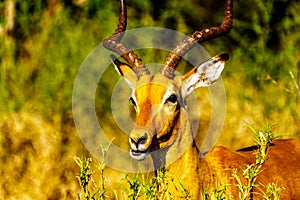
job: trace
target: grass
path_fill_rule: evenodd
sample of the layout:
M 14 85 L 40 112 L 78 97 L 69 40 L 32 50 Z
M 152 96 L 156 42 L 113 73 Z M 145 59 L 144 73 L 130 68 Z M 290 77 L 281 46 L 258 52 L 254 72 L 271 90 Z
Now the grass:
M 119 199 L 118 196 L 125 199 L 133 200 L 142 199 L 156 200 L 169 199 L 191 199 L 182 182 L 179 181 L 181 188 L 176 189 L 182 192 L 180 196 L 173 196 L 169 191 L 169 187 L 172 183 L 174 187 L 174 180 L 164 168 L 158 171 L 156 175 L 151 176 L 147 179 L 145 174 L 125 174 L 124 178 L 115 181 L 122 181 L 125 189 L 121 192 L 114 191 L 112 194 L 105 193 L 112 189 L 105 187 L 105 179 L 103 171 L 105 166 L 104 161 L 100 162 L 98 170 L 100 170 L 101 175 L 100 180 L 100 185 L 97 185 L 92 177 L 94 172 L 91 168 L 92 160 L 91 158 L 81 158 L 75 157 L 74 159 L 80 170 L 78 177 L 82 191 L 79 196 L 79 199 Z M 272 130 L 272 126 L 268 124 L 267 126 L 257 130 L 251 127 L 250 128 L 253 132 L 255 136 L 255 142 L 258 147 L 258 149 L 254 151 L 255 162 L 246 166 L 240 166 L 241 168 L 227 169 L 232 171 L 232 179 L 236 180 L 236 185 L 239 195 L 239 199 L 244 200 L 252 200 L 256 194 L 262 199 L 272 199 L 276 200 L 280 199 L 280 193 L 284 188 L 279 186 L 272 182 L 265 185 L 257 182 L 257 179 L 262 171 L 262 167 L 266 161 L 270 144 L 276 137 Z M 213 188 L 210 193 L 207 189 L 203 193 L 204 200 L 221 200 L 230 199 L 227 189 L 227 182 L 217 188 Z M 242 169 L 242 177 L 237 172 Z M 242 182 L 242 178 L 245 179 L 246 183 Z M 258 192 L 254 192 L 255 188 Z
M 0 137 L 1 144 L 0 159 L 1 163 L 0 168 L 1 176 L 0 185 L 2 186 L 0 192 L 0 199 L 75 199 L 80 190 L 77 184 L 76 176 L 77 170 L 76 165 L 72 158 L 75 155 L 84 153 L 83 147 L 77 146 L 69 146 L 69 144 L 80 144 L 79 138 L 66 138 L 66 130 L 76 132 L 72 127 L 65 127 L 65 131 L 53 128 L 53 124 L 44 121 L 43 117 L 36 115 L 32 115 L 23 112 L 19 112 L 5 117 L 1 116 L 0 125 L 1 132 Z
M 254 188 L 259 190 L 263 199 L 280 199 L 280 192 L 282 188 L 277 186 L 275 183 L 269 183 L 267 186 L 267 191 L 263 191 L 259 186 L 264 186 L 256 182 L 259 175 L 262 170 L 263 165 L 266 161 L 268 150 L 271 143 L 276 137 L 271 131 L 271 127 L 268 123 L 267 127 L 263 128 L 259 130 L 251 129 L 255 134 L 256 144 L 258 148 L 255 152 L 255 162 L 247 166 L 243 171 L 243 176 L 247 181 L 246 185 L 243 184 L 237 172 L 238 169 L 233 169 L 233 175 L 232 173 L 233 178 L 237 181 L 237 185 L 240 199 L 245 200 L 249 199 L 253 199 L 254 192 Z
M 92 170 L 92 163 L 93 163 L 91 158 L 81 158 L 75 157 L 74 159 L 79 167 L 80 171 L 78 178 L 81 188 L 81 192 L 78 197 L 80 199 L 125 199 L 133 200 L 142 199 L 156 200 L 165 199 L 192 199 L 181 182 L 181 188 L 176 188 L 183 193 L 179 196 L 174 196 L 169 192 L 169 188 L 170 184 L 174 185 L 174 181 L 168 174 L 164 169 L 159 170 L 156 176 L 150 176 L 146 174 L 125 174 L 123 178 L 119 180 L 115 180 L 115 182 L 120 182 L 124 188 L 120 191 L 115 190 L 112 188 L 105 188 L 105 180 L 106 178 L 102 176 L 100 179 L 101 184 L 97 186 L 95 179 L 93 179 L 93 174 L 96 173 L 95 170 Z M 96 170 L 104 170 L 102 168 Z M 99 164 L 102 165 L 103 163 Z

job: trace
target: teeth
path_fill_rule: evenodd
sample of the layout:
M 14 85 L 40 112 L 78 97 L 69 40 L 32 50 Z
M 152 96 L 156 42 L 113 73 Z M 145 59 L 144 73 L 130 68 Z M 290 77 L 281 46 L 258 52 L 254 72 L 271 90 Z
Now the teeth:
M 147 156 L 149 154 L 149 150 L 143 151 L 135 150 L 131 149 L 130 152 L 130 156 L 135 159 L 139 161 L 144 160 Z
M 149 151 L 147 150 L 143 151 L 132 149 L 131 151 L 134 153 L 138 153 L 136 154 L 143 153 L 147 153 Z

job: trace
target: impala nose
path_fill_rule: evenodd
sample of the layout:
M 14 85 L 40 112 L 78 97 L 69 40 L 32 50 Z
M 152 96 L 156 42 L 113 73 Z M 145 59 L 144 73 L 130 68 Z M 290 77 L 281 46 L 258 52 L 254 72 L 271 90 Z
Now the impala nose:
M 147 149 L 148 148 L 144 145 L 147 143 L 148 137 L 146 133 L 145 132 L 142 136 L 138 136 L 132 135 L 130 136 L 130 140 L 131 148 L 135 150 L 138 150 L 143 151 Z
M 143 134 L 131 134 L 131 135 L 129 139 L 130 147 L 131 147 L 130 154 L 131 157 L 137 160 L 141 160 L 145 159 L 148 154 L 150 150 L 151 139 L 145 131 Z
M 139 146 L 145 144 L 147 141 L 148 137 L 146 133 L 143 133 L 145 134 L 140 137 L 136 136 L 131 136 L 130 139 L 131 143 L 135 145 L 138 150 Z

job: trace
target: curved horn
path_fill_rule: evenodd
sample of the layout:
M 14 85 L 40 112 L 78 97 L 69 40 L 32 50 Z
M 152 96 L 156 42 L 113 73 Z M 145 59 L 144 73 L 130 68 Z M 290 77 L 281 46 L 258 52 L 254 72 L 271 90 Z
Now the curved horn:
M 231 0 L 226 0 L 226 2 L 223 21 L 222 21 L 221 25 L 217 27 L 213 27 L 201 30 L 202 31 L 196 31 L 191 35 L 190 35 L 182 40 L 180 42 L 170 53 L 166 58 L 160 70 L 160 73 L 164 75 L 168 78 L 173 79 L 174 77 L 174 72 L 178 64 L 181 59 L 185 54 L 187 52 L 197 43 L 201 43 L 224 35 L 230 32 L 230 31 L 232 27 L 233 5 L 233 1 Z
M 122 57 L 127 61 L 130 66 L 132 66 L 138 77 L 140 77 L 145 74 L 150 74 L 150 73 L 143 62 L 142 61 L 138 56 L 137 54 L 136 54 L 122 43 L 120 42 L 119 42 L 123 36 L 126 29 L 127 22 L 127 18 L 126 1 L 124 0 L 120 0 L 120 13 L 119 20 L 117 28 L 111 37 L 107 38 L 103 43 L 104 47 L 116 53 Z

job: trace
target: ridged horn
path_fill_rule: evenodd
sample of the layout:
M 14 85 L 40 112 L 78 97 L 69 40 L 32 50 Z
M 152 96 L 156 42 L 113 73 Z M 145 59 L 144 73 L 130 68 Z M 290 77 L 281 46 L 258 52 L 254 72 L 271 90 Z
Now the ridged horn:
M 120 13 L 119 20 L 117 28 L 111 37 L 107 38 L 103 43 L 103 46 L 109 50 L 110 50 L 116 53 L 126 60 L 131 67 L 133 68 L 136 73 L 138 77 L 140 77 L 145 74 L 150 74 L 149 70 L 147 69 L 145 65 L 136 53 L 135 53 L 124 44 L 120 42 L 120 41 L 123 36 L 126 29 L 127 23 L 127 16 L 126 1 L 124 0 L 120 0 Z
M 224 15 L 223 21 L 222 22 L 220 26 L 216 27 L 207 28 L 200 31 L 196 31 L 192 34 L 180 41 L 178 45 L 172 50 L 166 58 L 159 72 L 168 78 L 173 79 L 174 77 L 174 72 L 179 62 L 184 55 L 197 43 L 201 43 L 215 38 L 220 37 L 229 33 L 232 27 L 233 9 L 233 1 L 231 0 L 226 0 Z

